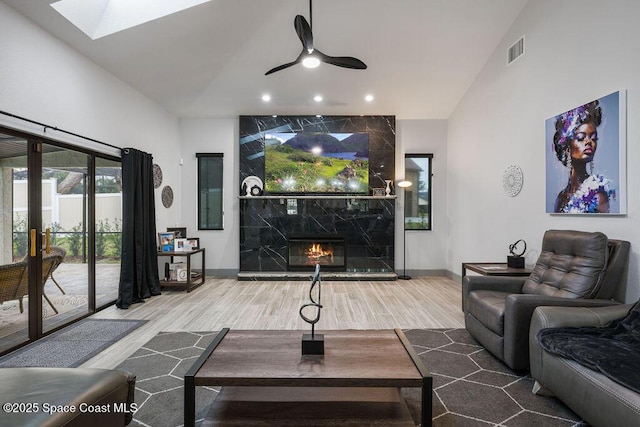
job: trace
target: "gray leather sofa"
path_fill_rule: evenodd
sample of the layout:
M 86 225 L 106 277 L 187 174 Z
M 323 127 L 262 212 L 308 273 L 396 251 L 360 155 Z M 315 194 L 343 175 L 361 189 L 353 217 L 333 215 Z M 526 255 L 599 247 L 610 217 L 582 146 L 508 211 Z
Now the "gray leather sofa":
M 544 233 L 541 252 L 530 277 L 465 276 L 462 285 L 462 300 L 466 329 L 486 349 L 514 370 L 529 369 L 529 327 L 533 312 L 537 306 L 599 306 L 617 304 L 612 298 L 619 284 L 625 283 L 630 249 L 630 242 L 610 239 L 602 233 L 567 230 L 549 230 Z
M 541 329 L 550 328 L 582 326 L 603 326 L 616 319 L 625 317 L 632 305 L 617 305 L 606 307 L 591 308 L 583 307 L 538 307 L 533 314 L 529 336 L 531 377 L 536 381 L 534 392 L 544 395 L 554 395 L 592 426 L 635 427 L 640 426 L 640 395 L 603 375 L 576 362 L 547 352 L 537 343 L 536 336 Z
M 3 405 L 3 409 L 0 413 L 0 424 L 4 427 L 23 427 L 30 426 L 53 427 L 57 426 L 74 427 L 111 427 L 128 425 L 131 421 L 135 406 L 134 400 L 135 376 L 127 372 L 114 370 L 79 368 L 47 368 L 26 367 L 22 368 L 0 368 L 0 401 Z

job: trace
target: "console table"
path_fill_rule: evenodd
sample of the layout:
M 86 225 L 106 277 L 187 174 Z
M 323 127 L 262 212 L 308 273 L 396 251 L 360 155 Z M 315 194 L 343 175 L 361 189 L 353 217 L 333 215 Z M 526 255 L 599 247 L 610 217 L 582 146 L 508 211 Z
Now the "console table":
M 160 280 L 161 287 L 177 287 L 181 288 L 185 286 L 187 293 L 204 283 L 205 279 L 205 248 L 199 248 L 191 251 L 169 252 L 157 252 L 158 257 L 170 257 L 170 262 L 173 263 L 175 257 L 186 257 L 186 263 L 187 277 L 186 281 L 168 280 Z M 201 268 L 200 272 L 192 272 L 191 257 L 196 254 L 201 254 Z

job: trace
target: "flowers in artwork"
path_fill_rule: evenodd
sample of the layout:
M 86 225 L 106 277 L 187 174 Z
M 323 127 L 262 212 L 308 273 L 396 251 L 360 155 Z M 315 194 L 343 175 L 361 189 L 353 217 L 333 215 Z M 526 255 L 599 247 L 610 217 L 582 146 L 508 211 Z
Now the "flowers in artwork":
M 563 145 L 565 144 L 573 139 L 575 130 L 586 120 L 589 114 L 589 109 L 591 104 L 586 104 L 568 111 L 560 115 L 562 121 L 563 127 L 561 131 L 561 136 L 559 143 Z
M 592 175 L 585 179 L 579 188 L 572 194 L 567 204 L 562 207 L 561 213 L 598 213 L 598 194 L 603 193 L 607 195 L 611 199 L 616 197 L 615 189 L 611 188 L 611 181 L 598 173 L 597 175 Z

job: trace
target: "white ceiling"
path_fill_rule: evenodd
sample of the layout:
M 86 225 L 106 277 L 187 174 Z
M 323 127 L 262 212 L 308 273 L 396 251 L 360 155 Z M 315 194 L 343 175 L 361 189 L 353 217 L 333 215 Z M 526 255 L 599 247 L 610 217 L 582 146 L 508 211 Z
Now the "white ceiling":
M 313 23 L 314 45 L 327 55 L 356 57 L 368 65 L 368 70 L 351 70 L 324 64 L 315 69 L 306 69 L 298 65 L 268 76 L 263 73 L 276 66 L 294 60 L 302 50 L 293 25 L 295 15 L 302 14 L 309 20 L 309 4 L 307 0 L 213 0 L 167 16 L 94 40 L 73 25 L 49 5 L 56 0 L 2 0 L 50 33 L 179 117 L 233 117 L 239 115 L 282 114 L 391 114 L 403 119 L 444 119 L 448 117 L 528 0 L 316 0 L 313 5 Z M 314 94 L 322 94 L 324 101 L 319 105 L 312 100 Z M 260 100 L 265 92 L 273 97 L 267 105 Z M 368 104 L 363 98 L 368 93 L 375 95 L 375 100 Z

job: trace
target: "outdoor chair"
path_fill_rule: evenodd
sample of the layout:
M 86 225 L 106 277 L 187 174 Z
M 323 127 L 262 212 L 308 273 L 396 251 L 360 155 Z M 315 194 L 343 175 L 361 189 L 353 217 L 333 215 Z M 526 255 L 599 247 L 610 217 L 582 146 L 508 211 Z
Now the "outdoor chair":
M 27 296 L 28 292 L 27 279 L 25 279 L 26 275 L 27 263 L 23 261 L 5 265 L 0 265 L 0 304 L 6 301 L 18 300 L 21 314 L 24 310 L 23 303 L 23 297 Z
M 462 295 L 466 329 L 480 344 L 514 370 L 529 368 L 529 330 L 533 312 L 537 306 L 600 306 L 616 304 L 612 299 L 617 287 L 624 284 L 628 263 L 630 243 L 626 241 L 610 240 L 603 233 L 566 230 L 549 230 L 544 234 L 541 252 L 536 264 L 529 277 L 466 276 L 463 281 Z
M 62 293 L 62 294 L 66 294 L 64 290 L 61 286 L 53 276 L 54 272 L 64 260 L 66 256 L 66 251 L 63 247 L 51 245 L 49 253 L 42 252 L 43 263 L 45 259 L 55 259 L 55 264 L 51 266 L 50 270 L 48 273 L 47 277 L 44 278 L 43 285 L 47 283 L 46 282 L 50 277 L 54 283 Z M 21 262 L 28 263 L 28 255 L 26 255 Z M 43 272 L 47 269 L 43 268 Z
M 26 259 L 16 263 L 4 265 L 0 265 L 0 304 L 5 301 L 18 300 L 19 304 L 20 312 L 24 312 L 23 298 L 28 295 L 28 283 L 29 279 L 28 268 L 28 263 Z M 62 255 L 57 255 L 47 254 L 50 256 L 43 257 L 42 264 L 42 291 L 43 297 L 57 315 L 58 311 L 46 294 L 44 288 L 45 283 L 55 269 L 62 261 Z
M 56 257 L 57 262 L 53 265 L 50 272 L 48 277 L 50 277 L 61 292 L 65 295 L 65 291 L 53 276 L 54 272 L 64 260 L 66 255 L 66 250 L 59 246 L 51 246 L 49 254 L 43 252 L 43 260 L 49 258 Z M 45 281 L 46 284 L 46 278 Z
M 43 255 L 42 264 L 42 293 L 43 297 L 54 311 L 58 315 L 58 311 L 48 297 L 45 292 L 45 285 L 47 280 L 51 275 L 53 271 L 62 261 L 62 256 L 58 255 L 46 254 L 49 256 L 45 257 Z

